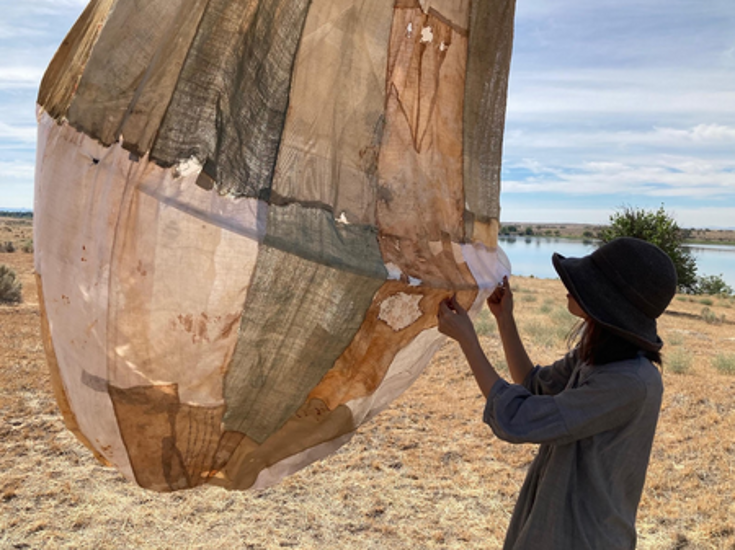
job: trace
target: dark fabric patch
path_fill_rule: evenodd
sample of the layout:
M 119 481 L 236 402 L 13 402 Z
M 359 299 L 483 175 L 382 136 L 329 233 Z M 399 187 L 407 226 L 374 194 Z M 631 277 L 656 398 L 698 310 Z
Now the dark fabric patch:
M 52 117 L 57 120 L 63 119 L 66 115 L 90 56 L 112 7 L 116 4 L 116 0 L 91 0 L 58 49 L 45 73 L 40 86 L 37 102 Z
M 164 165 L 172 165 L 193 155 L 200 160 L 210 159 L 216 168 L 218 192 L 268 200 L 273 172 L 287 109 L 293 64 L 310 1 L 306 0 L 211 0 L 183 67 L 177 87 L 152 150 L 151 158 Z
M 378 244 L 378 234 L 376 229 L 370 226 L 360 226 L 335 222 L 332 212 L 317 208 L 307 208 L 295 203 L 283 207 L 271 206 L 268 213 L 267 232 L 264 239 L 264 244 L 296 255 L 307 260 L 360 275 L 385 280 L 387 276 Z
M 307 395 L 334 363 L 354 337 L 375 294 L 384 280 L 338 269 L 268 246 L 262 246 L 244 310 L 238 343 L 225 380 L 224 392 L 227 409 L 224 420 L 225 430 L 241 432 L 260 444 L 280 428 L 303 404 Z
M 126 148 L 141 156 L 147 152 L 158 129 L 177 82 L 180 70 L 206 5 L 206 0 L 152 0 L 145 2 L 119 2 L 111 13 L 95 47 L 70 108 L 68 118 L 71 125 L 108 146 L 118 140 L 123 134 Z
M 502 151 L 508 81 L 512 48 L 515 5 L 515 0 L 500 0 L 496 1 L 472 1 L 464 107 L 464 188 L 467 210 L 481 220 L 498 219 L 500 213 L 499 200 Z

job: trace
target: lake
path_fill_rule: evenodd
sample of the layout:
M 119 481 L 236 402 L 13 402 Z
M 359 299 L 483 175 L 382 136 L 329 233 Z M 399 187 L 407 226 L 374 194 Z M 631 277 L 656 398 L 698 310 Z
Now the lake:
M 534 276 L 538 278 L 558 278 L 551 262 L 552 253 L 557 252 L 565 256 L 580 257 L 595 251 L 596 245 L 593 241 L 579 241 L 549 237 L 510 237 L 500 236 L 499 241 L 501 246 L 511 261 L 513 274 L 524 276 Z M 721 275 L 728 285 L 735 289 L 735 246 L 710 244 L 712 245 L 694 245 L 688 246 L 697 263 L 697 276 L 716 275 Z

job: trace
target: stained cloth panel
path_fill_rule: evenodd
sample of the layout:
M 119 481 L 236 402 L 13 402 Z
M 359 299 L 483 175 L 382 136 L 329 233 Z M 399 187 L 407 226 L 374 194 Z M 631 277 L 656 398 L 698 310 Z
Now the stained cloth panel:
M 377 156 L 381 141 L 384 116 L 387 47 L 391 29 L 393 0 L 313 0 L 296 59 L 288 112 L 274 178 L 272 199 L 275 204 L 298 200 L 302 204 L 324 207 L 349 223 L 375 225 L 375 200 L 377 180 Z
M 125 388 L 161 382 L 176 382 L 179 398 L 186 403 L 211 406 L 223 404 L 222 376 L 234 352 L 242 310 L 258 251 L 258 242 L 203 220 L 138 190 L 142 183 L 149 180 L 173 191 L 173 186 L 163 183 L 171 179 L 171 173 L 153 164 L 138 163 L 127 181 L 129 191 L 123 199 L 111 265 L 109 311 L 111 327 L 108 345 L 111 351 L 109 378 L 116 387 Z M 179 184 L 187 195 L 210 194 L 194 185 L 194 175 Z
M 68 125 L 59 125 L 45 113 L 39 117 L 38 164 L 34 210 L 34 251 L 35 269 L 43 281 L 44 307 L 62 383 L 78 426 L 99 453 L 132 480 L 133 476 L 126 450 L 121 439 L 116 417 L 106 389 L 108 352 L 107 345 L 108 326 L 107 311 L 110 261 L 118 212 L 124 189 L 119 178 L 127 166 L 128 153 L 118 148 L 106 149 L 94 140 L 77 132 Z

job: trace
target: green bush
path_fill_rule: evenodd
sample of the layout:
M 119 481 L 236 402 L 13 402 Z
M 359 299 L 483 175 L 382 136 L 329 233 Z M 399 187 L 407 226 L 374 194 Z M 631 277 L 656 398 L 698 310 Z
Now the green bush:
M 21 295 L 22 286 L 16 277 L 16 273 L 6 265 L 0 263 L 0 303 L 13 304 L 20 303 L 22 300 L 22 293 Z
M 735 354 L 719 354 L 713 359 L 712 364 L 716 370 L 723 374 L 735 375 Z
M 11 241 L 7 241 L 1 244 L 0 245 L 0 252 L 11 253 L 15 252 L 15 246 L 13 242 Z
M 625 206 L 619 211 L 610 216 L 610 226 L 602 229 L 600 233 L 601 245 L 616 238 L 625 236 L 638 238 L 655 244 L 668 254 L 674 264 L 677 273 L 679 289 L 684 292 L 695 293 L 697 282 L 696 272 L 697 268 L 695 260 L 688 248 L 684 246 L 686 234 L 666 211 L 662 205 L 657 211 L 649 211 L 642 209 Z
M 721 273 L 719 276 L 714 275 L 698 277 L 695 289 L 696 294 L 731 296 L 733 295 L 733 289 L 724 280 Z

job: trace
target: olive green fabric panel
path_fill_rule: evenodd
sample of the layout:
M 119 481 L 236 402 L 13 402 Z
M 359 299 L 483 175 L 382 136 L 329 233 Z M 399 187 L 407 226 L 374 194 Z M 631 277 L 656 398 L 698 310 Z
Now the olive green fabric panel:
M 329 267 L 268 246 L 262 246 L 244 310 L 238 343 L 226 376 L 224 392 L 227 409 L 224 419 L 225 430 L 242 432 L 260 444 L 280 428 L 302 405 L 311 389 L 316 386 L 355 336 L 378 288 L 382 285 L 383 280 Z
M 338 269 L 383 280 L 387 278 L 387 272 L 380 252 L 377 229 L 371 226 L 346 224 L 335 221 L 331 212 L 317 208 L 310 208 L 294 203 L 283 207 L 272 205 L 268 213 L 267 231 L 264 240 L 265 244 L 314 262 Z
M 502 150 L 509 71 L 512 50 L 515 0 L 472 1 L 465 94 L 464 117 L 464 184 L 466 207 L 473 219 L 483 222 L 499 218 L 500 208 L 499 203 Z
M 123 131 L 123 123 L 129 115 L 135 113 L 136 123 L 128 125 L 131 135 L 123 135 L 131 148 L 142 153 L 146 152 L 157 129 L 175 86 L 180 69 L 207 0 L 154 0 L 142 3 L 129 0 L 119 0 L 109 17 L 90 58 L 69 111 L 68 118 L 71 125 L 107 146 L 116 142 Z M 135 125 L 150 125 L 148 132 L 148 143 L 138 144 L 141 132 L 134 129 Z
M 176 90 L 152 150 L 152 158 L 163 165 L 171 165 L 193 156 L 208 166 L 207 173 L 215 182 L 219 193 L 269 199 L 273 173 L 287 109 L 294 60 L 309 6 L 310 0 L 211 0 L 183 68 Z
M 52 117 L 58 120 L 67 116 L 68 110 L 93 49 L 98 40 L 99 34 L 117 0 L 91 0 L 58 49 L 45 73 L 40 86 L 37 102 Z
M 377 180 L 377 159 L 382 136 L 385 101 L 387 51 L 393 14 L 393 0 L 313 0 L 306 22 L 294 69 L 288 112 L 273 185 L 273 199 L 283 198 L 326 207 L 351 223 L 375 225 L 375 207 Z

